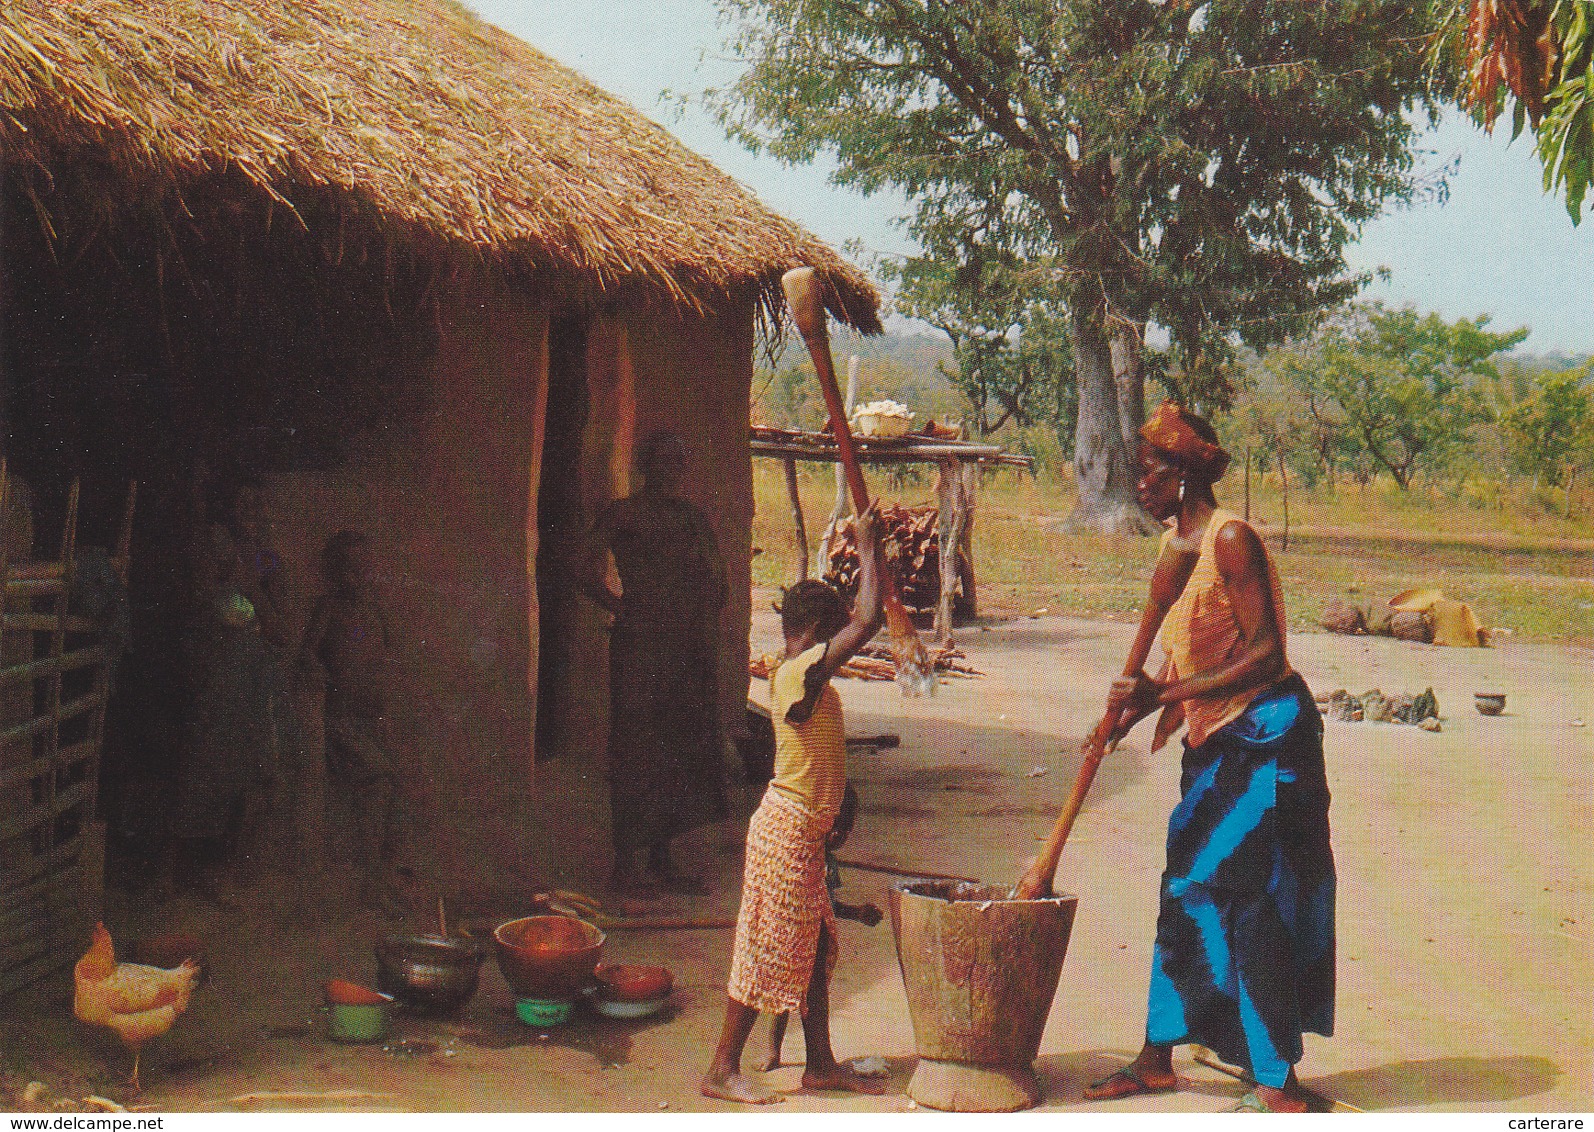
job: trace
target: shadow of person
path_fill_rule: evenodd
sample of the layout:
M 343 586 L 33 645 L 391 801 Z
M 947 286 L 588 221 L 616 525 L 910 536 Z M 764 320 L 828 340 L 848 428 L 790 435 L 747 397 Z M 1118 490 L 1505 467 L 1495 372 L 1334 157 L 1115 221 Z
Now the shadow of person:
M 1525 1055 L 1490 1057 L 1461 1056 L 1399 1062 L 1342 1072 L 1304 1081 L 1307 1086 L 1325 1095 L 1370 1111 L 1437 1104 L 1472 1105 L 1512 1101 L 1545 1093 L 1557 1084 L 1564 1070 L 1544 1057 Z

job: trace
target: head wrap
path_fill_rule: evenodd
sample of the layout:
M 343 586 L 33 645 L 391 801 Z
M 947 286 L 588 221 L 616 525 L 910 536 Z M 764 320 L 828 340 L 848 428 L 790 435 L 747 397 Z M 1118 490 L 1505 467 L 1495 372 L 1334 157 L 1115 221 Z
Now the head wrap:
M 1213 482 L 1220 478 L 1230 462 L 1230 455 L 1206 435 L 1212 430 L 1204 420 L 1170 399 L 1161 403 L 1139 431 L 1145 441 L 1170 456 L 1174 463 L 1208 482 Z

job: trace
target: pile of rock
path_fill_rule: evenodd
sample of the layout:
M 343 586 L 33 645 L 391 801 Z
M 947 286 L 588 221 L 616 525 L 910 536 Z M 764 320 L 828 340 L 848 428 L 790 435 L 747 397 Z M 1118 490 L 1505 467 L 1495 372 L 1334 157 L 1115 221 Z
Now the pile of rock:
M 1397 595 L 1386 604 L 1357 605 L 1336 599 L 1329 602 L 1320 619 L 1322 627 L 1336 633 L 1384 635 L 1407 641 L 1449 646 L 1482 647 L 1489 643 L 1489 631 L 1482 626 L 1468 604 L 1446 598 L 1436 587 L 1419 587 Z
M 1419 694 L 1402 694 L 1386 695 L 1376 688 L 1356 696 L 1341 688 L 1319 701 L 1319 708 L 1328 719 L 1347 722 L 1361 721 L 1412 724 L 1426 731 L 1437 732 L 1441 730 L 1436 695 L 1431 687 Z
M 1374 604 L 1357 606 L 1335 599 L 1328 604 L 1320 621 L 1321 626 L 1333 632 L 1357 635 L 1364 634 L 1390 636 L 1398 639 L 1422 643 L 1434 643 L 1435 627 L 1431 614 L 1425 610 L 1394 610 L 1385 605 Z

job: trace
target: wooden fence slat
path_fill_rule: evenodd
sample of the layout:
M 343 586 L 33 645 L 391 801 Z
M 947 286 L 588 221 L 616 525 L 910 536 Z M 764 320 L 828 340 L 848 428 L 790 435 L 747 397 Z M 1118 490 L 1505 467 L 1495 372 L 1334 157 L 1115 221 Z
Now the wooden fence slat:
M 67 587 L 66 579 L 62 577 L 19 578 L 14 576 L 6 580 L 4 590 L 8 606 L 13 600 L 40 597 L 52 597 L 65 591 Z
M 23 940 L 30 934 L 39 934 L 40 929 L 48 926 L 48 919 L 60 912 L 62 904 L 75 905 L 79 902 L 83 878 L 82 864 L 75 864 L 67 870 L 52 877 L 50 885 L 21 908 L 9 909 L 0 916 L 0 950 L 4 950 Z
M 30 880 L 0 891 L 0 906 L 9 907 L 15 904 L 20 904 L 39 897 L 50 889 L 57 874 L 37 876 Z M 64 869 L 69 870 L 77 867 L 76 861 L 67 864 Z
M 36 679 L 42 676 L 53 676 L 70 671 L 80 670 L 102 662 L 104 658 L 103 649 L 96 645 L 0 669 L 0 684 L 23 679 Z
M 40 854 L 25 867 L 14 874 L 18 886 L 41 880 L 48 880 L 63 869 L 63 863 L 69 865 L 74 862 L 85 842 L 85 831 L 81 830 L 70 838 L 53 846 L 46 852 Z
M 47 715 L 35 717 L 0 733 L 0 748 L 24 741 L 57 723 L 63 724 L 101 705 L 106 696 L 100 689 L 77 697 L 63 705 L 58 718 Z M 0 786 L 15 779 L 30 777 L 42 771 L 42 767 L 49 760 L 41 759 L 28 764 L 0 771 Z
M 27 762 L 0 770 L 0 849 L 5 871 L 0 877 L 0 994 L 8 993 L 76 960 L 85 941 L 86 920 L 98 906 L 99 894 L 86 892 L 86 884 L 98 882 L 98 860 L 93 854 L 99 758 L 108 685 L 109 658 L 100 643 L 82 647 L 80 638 L 98 636 L 99 626 L 71 610 L 81 484 L 72 482 L 56 562 L 11 563 L 6 552 L 8 479 L 4 461 L 0 459 L 0 632 L 22 636 L 28 661 L 0 667 L 0 686 L 23 685 L 8 710 L 15 713 L 0 734 L 0 751 L 9 757 L 30 756 Z M 130 483 L 112 565 L 125 583 L 137 483 Z M 92 668 L 92 690 L 66 699 L 65 674 Z M 63 747 L 62 726 L 87 715 L 88 737 Z M 18 722 L 17 717 L 43 696 L 42 713 Z M 33 656 L 43 633 L 50 634 L 47 656 Z
M 41 920 L 47 916 L 50 906 L 49 901 L 41 897 L 19 908 L 9 910 L 0 915 L 0 950 L 15 943 L 26 934 L 37 932 Z
M 4 629 L 8 632 L 46 632 L 55 630 L 58 619 L 54 613 L 6 613 L 4 617 Z M 94 621 L 81 615 L 69 614 L 66 620 L 67 632 L 72 634 L 97 632 L 98 627 Z
M 8 953 L 0 952 L 0 996 L 27 985 L 52 972 L 72 965 L 79 958 L 88 941 L 81 925 L 62 921 L 31 948 L 18 948 Z
M 56 756 L 44 756 L 29 763 L 10 768 L 0 774 L 0 788 L 14 783 L 40 777 L 48 773 L 74 769 L 77 765 L 95 754 L 95 743 L 91 740 L 86 740 L 61 749 Z
M 54 819 L 89 797 L 92 792 L 92 784 L 85 780 L 58 792 L 52 789 L 47 801 L 23 811 L 13 818 L 0 823 L 0 843 L 39 828 L 53 825 Z

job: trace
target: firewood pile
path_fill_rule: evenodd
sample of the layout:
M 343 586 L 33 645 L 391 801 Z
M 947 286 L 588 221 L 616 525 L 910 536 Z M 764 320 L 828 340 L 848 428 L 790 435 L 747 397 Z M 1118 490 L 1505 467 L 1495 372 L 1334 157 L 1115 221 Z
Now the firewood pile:
M 876 681 L 890 681 L 896 677 L 896 666 L 889 646 L 873 644 L 866 646 L 838 671 L 837 676 Z M 967 664 L 965 654 L 955 646 L 943 646 L 929 650 L 936 673 L 965 678 L 983 676 L 980 671 Z M 768 679 L 779 659 L 772 653 L 752 657 L 749 666 L 750 676 L 761 679 Z
M 933 608 L 940 595 L 940 565 L 937 508 L 933 506 L 908 507 L 883 502 L 880 507 L 881 541 L 887 566 L 897 580 L 901 599 L 908 608 L 921 611 Z M 854 516 L 848 516 L 841 522 L 830 544 L 828 567 L 824 580 L 837 588 L 850 603 L 856 593 L 859 567 Z

